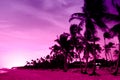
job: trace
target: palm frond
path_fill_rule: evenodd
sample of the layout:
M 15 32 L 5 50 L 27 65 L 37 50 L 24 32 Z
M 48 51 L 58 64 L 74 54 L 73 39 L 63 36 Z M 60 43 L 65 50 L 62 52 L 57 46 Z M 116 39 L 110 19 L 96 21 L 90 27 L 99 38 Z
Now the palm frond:
M 115 0 L 112 0 L 112 4 L 116 9 L 120 16 L 120 5 L 117 3 L 115 3 Z
M 90 14 L 91 17 L 97 16 L 95 17 L 101 17 L 103 13 L 105 13 L 107 9 L 107 8 L 104 3 L 104 0 L 84 0 L 84 12 L 88 12 L 86 13 Z
M 107 31 L 108 27 L 107 26 L 103 21 L 103 20 L 98 18 L 94 18 L 96 25 L 98 25 L 99 28 L 104 31 Z
M 119 22 L 120 22 L 120 15 L 113 14 L 107 13 L 106 12 L 103 16 L 103 20 L 107 22 L 110 21 L 114 21 L 112 20 Z
M 81 18 L 85 17 L 85 14 L 83 13 L 74 13 L 70 16 L 73 17 L 83 17 Z
M 76 34 L 79 34 L 82 29 L 80 26 L 79 28 L 77 24 L 72 24 L 70 27 L 70 33 L 72 36 L 76 36 Z
M 73 13 L 71 16 L 71 18 L 69 20 L 70 23 L 73 19 L 83 20 L 85 18 L 85 14 L 83 13 Z
M 116 9 L 120 16 L 120 7 L 117 3 L 116 5 Z
M 88 30 L 92 33 L 94 33 L 92 34 L 96 33 L 96 30 L 94 24 L 90 18 L 87 18 L 86 21 L 86 23 L 85 27 L 86 25 L 86 30 Z
M 96 44 L 95 47 L 96 50 L 100 53 L 102 49 L 100 45 L 101 44 Z
M 107 39 L 111 38 L 111 36 L 109 32 L 105 32 L 103 35 L 104 38 L 109 38 Z
M 120 34 L 120 24 L 117 24 L 111 28 L 110 31 L 111 33 L 112 31 L 112 36 L 114 36 L 118 34 Z

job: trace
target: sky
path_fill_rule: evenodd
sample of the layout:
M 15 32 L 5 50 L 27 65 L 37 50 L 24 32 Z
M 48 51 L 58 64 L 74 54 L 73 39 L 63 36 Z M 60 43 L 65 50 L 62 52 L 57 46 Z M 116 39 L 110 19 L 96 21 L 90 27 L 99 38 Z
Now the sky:
M 54 40 L 57 38 L 56 36 L 64 32 L 68 32 L 69 30 L 69 25 L 70 25 L 68 21 L 72 13 L 81 11 L 81 7 L 83 6 L 83 0 L 0 0 L 0 68 L 3 67 L 9 67 L 25 65 L 26 61 L 31 61 L 29 60 L 34 59 L 42 57 L 50 53 L 49 47 L 53 45 L 54 44 Z
M 82 10 L 83 2 L 84 4 L 83 0 L 0 0 L 0 68 L 3 67 L 7 67 L 9 68 L 15 66 L 20 66 L 25 65 L 26 61 L 31 61 L 29 60 L 34 59 L 42 57 L 50 53 L 49 47 L 53 45 L 55 43 L 54 41 L 57 37 L 55 36 L 59 35 L 64 32 L 69 32 L 69 28 L 70 24 L 68 21 L 70 17 L 71 14 L 77 12 L 81 12 Z M 111 5 L 110 0 L 107 0 L 108 6 L 110 6 Z M 115 12 L 115 10 L 110 7 L 110 12 Z

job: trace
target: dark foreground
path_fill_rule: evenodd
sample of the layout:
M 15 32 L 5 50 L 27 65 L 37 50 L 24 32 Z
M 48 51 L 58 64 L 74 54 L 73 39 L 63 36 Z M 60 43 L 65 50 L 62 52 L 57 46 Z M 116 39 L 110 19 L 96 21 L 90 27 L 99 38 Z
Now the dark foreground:
M 120 79 L 120 75 L 116 76 L 111 75 L 109 71 L 105 69 L 100 69 L 102 70 L 98 69 L 97 71 L 100 75 L 95 76 L 91 76 L 83 74 L 81 74 L 79 69 L 71 69 L 67 72 L 63 72 L 63 71 L 58 69 L 54 70 L 36 70 L 20 69 L 8 69 L 2 70 L 1 68 L 0 73 L 0 80 L 118 80 Z M 89 71 L 90 73 L 90 70 Z

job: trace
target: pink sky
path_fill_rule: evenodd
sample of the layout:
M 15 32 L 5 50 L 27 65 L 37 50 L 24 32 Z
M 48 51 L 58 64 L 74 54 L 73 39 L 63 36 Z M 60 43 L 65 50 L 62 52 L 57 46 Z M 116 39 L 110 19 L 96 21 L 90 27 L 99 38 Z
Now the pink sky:
M 0 67 L 8 67 L 24 65 L 27 60 L 29 61 L 32 59 L 40 58 L 40 57 L 50 53 L 49 47 L 53 45 L 55 38 L 56 40 L 56 36 L 63 32 L 68 32 L 69 30 L 69 25 L 70 25 L 68 21 L 70 16 L 72 13 L 80 11 L 84 1 L 74 0 L 32 0 L 0 0 L 0 44 Z
M 0 68 L 2 67 L 6 67 L 19 66 L 24 65 L 27 60 L 29 61 L 32 59 L 40 58 L 40 57 L 50 53 L 49 47 L 53 45 L 57 35 L 58 35 L 64 32 L 68 32 L 69 31 L 69 27 L 70 25 L 68 21 L 70 17 L 71 14 L 75 12 L 80 12 L 82 11 L 81 8 L 83 5 L 83 0 L 0 0 L 0 44 Z M 112 12 L 114 11 L 111 6 L 110 12 Z M 110 0 L 106 0 L 108 1 Z

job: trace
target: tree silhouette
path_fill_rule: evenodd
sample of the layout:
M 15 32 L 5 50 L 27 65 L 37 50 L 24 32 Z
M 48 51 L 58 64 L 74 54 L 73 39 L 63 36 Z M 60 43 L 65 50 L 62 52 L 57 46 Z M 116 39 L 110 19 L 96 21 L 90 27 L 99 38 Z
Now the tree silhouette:
M 53 54 L 54 52 L 55 55 L 60 53 L 61 51 L 61 47 L 59 45 L 55 44 L 55 45 L 49 48 L 50 49 L 51 49 L 50 55 L 51 54 Z
M 80 64 L 81 72 L 83 72 L 81 59 L 80 54 L 83 50 L 84 49 L 84 45 L 82 39 L 81 40 L 82 37 L 80 31 L 81 33 L 82 28 L 77 25 L 78 24 L 74 24 L 70 26 L 71 42 L 73 42 L 71 44 L 73 45 L 75 52 L 76 56 L 80 57 L 79 58 Z
M 112 59 L 111 48 L 115 48 L 115 43 L 111 42 L 110 42 L 104 46 L 106 51 L 106 55 L 108 55 L 109 59 L 113 60 Z
M 107 50 L 106 47 L 107 49 L 106 44 L 106 39 L 107 39 L 111 38 L 110 34 L 107 32 L 106 31 L 103 35 L 104 39 L 104 44 L 105 52 L 106 62 L 107 60 Z
M 113 73 L 115 75 L 117 75 L 120 61 L 120 23 L 119 23 L 115 25 L 110 29 L 106 26 L 107 21 L 112 21 L 110 20 L 116 21 L 120 21 L 120 5 L 114 2 L 116 1 L 112 0 L 112 2 L 118 13 L 117 15 L 113 14 L 110 14 L 107 10 L 107 8 L 104 3 L 104 0 L 84 0 L 83 12 L 79 13 L 73 13 L 70 18 L 69 21 L 71 21 L 75 19 L 79 19 L 80 20 L 79 24 L 72 24 L 69 29 L 70 33 L 63 33 L 54 41 L 56 42 L 58 42 L 51 47 L 50 48 L 51 50 L 50 55 L 48 55 L 43 58 L 41 56 L 41 58 L 36 60 L 32 60 L 31 63 L 29 62 L 28 61 L 26 66 L 30 66 L 30 68 L 64 68 L 65 73 L 68 69 L 68 64 L 72 64 L 71 63 L 74 57 L 75 58 L 76 55 L 78 59 L 79 57 L 81 72 L 85 74 L 89 73 L 87 71 L 87 70 L 89 66 L 89 62 L 90 54 L 92 54 L 93 58 L 93 59 L 90 63 L 94 64 L 93 65 L 93 69 L 91 74 L 89 75 L 96 75 L 96 63 L 100 61 L 106 61 L 103 59 L 99 60 L 98 58 L 99 54 L 97 53 L 101 53 L 102 48 L 101 48 L 100 44 L 97 44 L 97 43 L 100 39 L 97 35 L 97 30 L 99 29 L 103 31 L 103 32 L 105 31 L 104 35 L 103 33 L 104 41 L 104 45 L 106 60 L 107 61 L 106 64 L 108 63 L 108 55 L 110 55 L 109 58 L 111 55 L 111 61 L 112 59 L 111 49 L 116 47 L 115 46 L 115 44 L 111 42 L 107 43 L 106 39 L 109 39 L 115 37 L 113 36 L 117 36 L 118 37 L 119 45 L 119 50 L 115 50 L 115 52 L 113 53 L 117 54 L 117 59 L 115 64 L 114 62 L 112 63 L 117 65 L 115 65 L 115 69 Z M 82 61 L 80 60 L 82 60 L 80 56 L 83 51 L 83 57 L 86 61 L 85 64 L 85 68 L 83 69 Z M 84 28 L 84 34 L 81 34 L 81 32 Z
M 117 75 L 118 71 L 119 64 L 120 60 L 120 24 L 117 24 L 111 28 L 110 31 L 112 36 L 117 36 L 118 37 L 119 45 L 119 53 L 117 63 L 115 73 L 114 71 L 113 75 Z
M 112 3 L 113 5 L 116 9 L 119 15 L 120 15 L 120 4 L 117 3 L 116 0 L 112 0 Z
M 52 69 L 53 68 L 56 67 L 63 68 L 64 64 L 63 66 L 64 62 L 64 57 L 63 52 L 61 46 L 60 46 L 56 44 L 54 46 L 50 47 L 51 50 L 50 55 L 52 55 L 51 64 Z
M 64 71 L 66 72 L 68 68 L 67 67 L 67 60 L 68 56 L 74 56 L 73 53 L 72 49 L 73 51 L 73 46 L 71 44 L 71 40 L 69 38 L 69 34 L 68 33 L 65 33 L 61 34 L 59 38 L 55 40 L 59 45 L 60 46 L 64 56 Z
M 117 15 L 112 14 L 108 13 L 107 8 L 104 4 L 104 0 L 84 0 L 83 13 L 76 13 L 72 14 L 70 19 L 69 21 L 73 20 L 74 19 L 79 19 L 80 21 L 79 26 L 82 27 L 85 22 L 85 28 L 86 28 L 85 32 L 87 33 L 91 33 L 89 35 L 93 37 L 94 40 L 97 31 L 96 28 L 97 27 L 103 31 L 108 31 L 108 28 L 104 22 L 107 21 L 116 20 L 116 21 L 120 20 L 120 17 Z M 96 74 L 95 69 L 96 71 L 95 66 L 94 64 L 94 68 L 92 74 L 93 75 L 94 75 Z M 95 47 L 94 45 L 93 47 L 94 51 L 92 52 L 95 53 Z M 94 53 L 94 59 L 96 59 L 96 55 Z M 95 46 L 95 41 L 93 41 L 93 43 Z
M 84 2 L 83 13 L 76 13 L 72 14 L 71 19 L 70 17 L 70 21 L 74 19 L 80 19 L 81 21 L 79 24 L 81 27 L 85 21 L 85 29 L 86 27 L 85 33 L 89 35 L 93 38 L 93 40 L 95 39 L 95 35 L 97 31 L 96 30 L 96 26 L 105 31 L 107 28 L 107 27 L 104 22 L 103 19 L 102 19 L 106 12 L 106 8 L 104 4 L 104 0 L 91 0 L 93 1 L 88 0 L 84 0 Z M 95 41 L 93 41 L 94 46 L 93 45 L 93 49 L 94 59 L 96 59 L 95 48 Z M 95 64 L 94 67 L 92 74 L 94 75 L 96 74 L 95 70 L 96 71 L 95 65 L 96 66 Z

